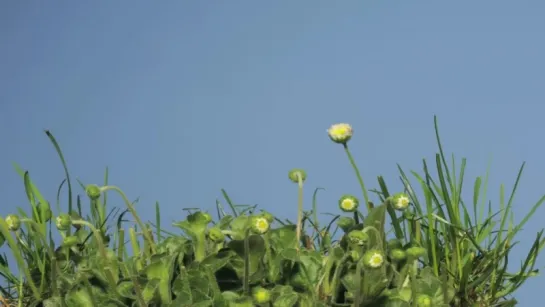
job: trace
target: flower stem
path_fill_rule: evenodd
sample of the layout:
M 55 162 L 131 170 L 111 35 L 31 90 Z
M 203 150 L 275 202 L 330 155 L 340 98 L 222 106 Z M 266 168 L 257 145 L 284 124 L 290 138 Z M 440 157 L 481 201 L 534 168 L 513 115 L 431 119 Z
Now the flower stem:
M 295 248 L 299 253 L 300 238 L 301 240 L 302 225 L 303 203 L 303 179 L 300 174 L 297 174 L 298 180 L 298 215 L 297 219 L 296 240 L 296 244 Z
M 249 238 L 250 234 L 249 229 L 248 227 L 245 231 L 244 246 L 244 268 L 243 287 L 243 291 L 246 295 L 250 295 L 249 277 L 250 263 L 249 264 L 250 259 L 249 255 L 250 253 Z
M 359 170 L 350 152 L 346 143 L 343 146 L 351 164 L 355 171 L 357 177 L 359 181 L 363 194 L 365 203 L 367 207 L 368 211 L 369 211 L 374 208 L 373 207 L 369 202 L 369 200 L 368 193 L 361 175 Z
M 148 242 L 153 255 L 154 253 L 155 255 L 156 249 L 155 244 L 152 238 L 149 233 L 149 232 L 146 231 L 146 228 L 142 222 L 132 204 L 128 199 L 124 193 L 119 187 L 115 186 L 104 186 L 102 189 L 103 192 L 106 192 L 108 190 L 113 190 L 119 193 L 120 194 L 129 210 L 135 219 L 138 225 L 143 232 L 144 237 Z

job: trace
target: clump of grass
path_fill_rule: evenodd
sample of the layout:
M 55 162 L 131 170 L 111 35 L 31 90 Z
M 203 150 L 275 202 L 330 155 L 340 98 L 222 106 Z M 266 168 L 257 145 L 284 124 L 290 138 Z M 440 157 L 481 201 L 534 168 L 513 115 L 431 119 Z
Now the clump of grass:
M 456 169 L 456 161 L 446 162 L 436 120 L 435 126 L 438 149 L 434 163 L 423 160 L 422 172 L 399 170 L 404 189 L 391 194 L 383 176 L 377 178 L 378 189 L 368 191 L 348 145 L 353 136 L 353 128 L 347 124 L 335 124 L 328 131 L 329 139 L 343 147 L 361 188 L 364 206 L 360 206 L 360 197 L 349 194 L 339 196 L 339 210 L 324 227 L 318 221 L 317 187 L 314 193 L 311 212 L 304 212 L 303 188 L 307 175 L 303 169 L 292 169 L 287 175 L 298 187 L 298 207 L 295 224 L 279 220 L 270 213 L 251 206 L 237 206 L 223 189 L 222 193 L 230 210 L 216 202 L 217 217 L 198 209 L 188 209 L 188 216 L 173 224 L 183 233 L 177 234 L 166 231 L 161 224 L 160 205 L 156 203 L 155 221 L 142 221 L 132 201 L 116 186 L 109 184 L 107 169 L 101 185 L 78 183 L 83 195 L 76 195 L 61 149 L 52 134 L 46 131 L 60 158 L 66 177 L 59 187 L 54 211 L 32 181 L 29 172 L 15 165 L 24 185 L 31 214 L 20 208 L 14 213 L 0 217 L 0 246 L 6 245 L 17 263 L 9 264 L 6 257 L 0 257 L 0 274 L 7 285 L 0 287 L 0 304 L 21 306 L 305 306 L 515 306 L 513 293 L 530 278 L 536 275 L 535 262 L 545 242 L 539 231 L 518 272 L 511 273 L 507 271 L 508 258 L 523 227 L 545 200 L 544 195 L 518 225 L 513 222 L 512 213 L 515 194 L 524 166 L 520 170 L 510 194 L 506 196 L 504 185 L 500 187 L 500 209 L 494 213 L 486 197 L 488 176 L 476 178 L 473 184 L 473 198 L 467 203 L 462 198 L 466 160 Z M 124 202 L 124 208 L 108 208 L 107 196 L 110 191 L 120 194 Z M 69 202 L 61 205 L 60 196 L 66 184 Z

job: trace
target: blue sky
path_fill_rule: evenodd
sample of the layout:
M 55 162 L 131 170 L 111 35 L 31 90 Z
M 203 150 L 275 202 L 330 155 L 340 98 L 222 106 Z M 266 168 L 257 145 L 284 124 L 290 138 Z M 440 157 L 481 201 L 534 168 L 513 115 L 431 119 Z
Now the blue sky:
M 28 170 L 38 186 L 52 203 L 63 176 L 62 166 L 42 129 L 50 129 L 62 146 L 71 174 L 86 183 L 100 183 L 106 166 L 110 168 L 111 182 L 121 187 L 132 200 L 140 196 L 139 210 L 144 218 L 152 217 L 155 200 L 160 202 L 165 222 L 183 219 L 185 206 L 213 209 L 223 187 L 237 203 L 256 204 L 282 217 L 296 217 L 297 187 L 286 178 L 291 167 L 307 169 L 306 209 L 314 188 L 327 188 L 319 194 L 319 209 L 324 212 L 335 212 L 337 197 L 348 192 L 359 195 L 358 183 L 342 149 L 327 138 L 326 129 L 335 122 L 350 122 L 356 131 L 350 146 L 370 189 L 377 187 L 375 176 L 384 175 L 392 190 L 400 189 L 396 162 L 408 170 L 421 170 L 421 158 L 433 158 L 436 151 L 432 117 L 437 114 L 446 151 L 468 159 L 466 191 L 470 194 L 474 177 L 485 173 L 489 158 L 493 158 L 489 195 L 496 208 L 500 182 L 511 188 L 522 161 L 528 162 L 515 202 L 515 220 L 519 220 L 545 192 L 545 148 L 541 142 L 545 92 L 545 1 L 459 1 L 455 2 L 380 1 L 161 1 L 77 1 L 35 2 L 7 1 L 0 4 L 0 157 L 0 179 L 3 197 L 1 215 L 26 205 L 23 183 L 10 165 L 15 161 Z M 518 263 L 543 224 L 544 208 L 525 227 L 511 263 Z M 521 306 L 529 306 L 539 297 L 543 276 L 531 281 L 517 293 Z

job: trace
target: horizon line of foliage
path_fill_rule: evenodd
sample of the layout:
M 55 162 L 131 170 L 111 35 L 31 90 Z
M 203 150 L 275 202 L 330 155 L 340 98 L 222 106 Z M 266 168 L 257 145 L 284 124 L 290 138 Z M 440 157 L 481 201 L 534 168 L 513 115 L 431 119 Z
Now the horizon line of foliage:
M 473 198 L 466 202 L 462 198 L 466 160 L 462 159 L 458 168 L 454 155 L 449 162 L 445 157 L 435 116 L 434 120 L 438 150 L 433 163 L 423 160 L 421 172 L 407 171 L 397 165 L 404 190 L 391 193 L 382 175 L 377 178 L 378 189 L 368 190 L 348 145 L 354 133 L 350 124 L 334 124 L 327 131 L 332 142 L 342 146 L 361 188 L 362 197 L 346 194 L 339 197 L 338 212 L 332 213 L 330 222 L 321 226 L 318 220 L 318 187 L 314 191 L 311 210 L 304 211 L 303 191 L 307 174 L 303 169 L 292 169 L 287 177 L 297 185 L 297 222 L 281 220 L 255 206 L 236 205 L 225 190 L 221 191 L 228 208 L 216 200 L 216 221 L 209 212 L 189 208 L 187 218 L 172 224 L 181 230 L 181 235 L 169 232 L 162 228 L 159 202 L 155 204 L 155 221 L 143 221 L 136 212 L 136 201 L 131 202 L 120 188 L 109 184 L 107 168 L 102 185 L 87 184 L 75 179 L 85 196 L 76 193 L 65 160 L 58 143 L 50 132 L 45 131 L 59 157 L 66 174 L 56 193 L 55 212 L 31 179 L 29 172 L 14 164 L 24 186 L 30 209 L 29 215 L 23 208 L 0 218 L 0 246 L 6 246 L 17 263 L 9 264 L 7 254 L 0 255 L 0 275 L 8 285 L 0 286 L 0 305 L 13 306 L 229 306 L 384 306 L 392 307 L 467 306 L 515 306 L 517 302 L 513 295 L 530 277 L 537 276 L 536 260 L 545 243 L 542 230 L 538 232 L 517 273 L 508 271 L 509 255 L 517 243 L 516 236 L 545 200 L 545 196 L 539 199 L 518 225 L 514 221 L 513 203 L 524 165 L 520 168 L 511 192 L 507 195 L 503 184 L 499 189 L 499 210 L 495 212 L 487 197 L 489 172 L 473 181 Z M 123 209 L 108 206 L 108 192 L 118 193 L 123 199 Z M 67 202 L 61 202 L 62 194 L 67 193 Z

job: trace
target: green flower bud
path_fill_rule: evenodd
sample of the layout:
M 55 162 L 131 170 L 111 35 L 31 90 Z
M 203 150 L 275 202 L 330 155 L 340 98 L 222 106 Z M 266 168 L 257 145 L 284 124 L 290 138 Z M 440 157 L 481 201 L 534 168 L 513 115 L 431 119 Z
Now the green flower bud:
M 422 247 L 416 246 L 412 246 L 407 249 L 406 252 L 408 256 L 414 259 L 424 256 L 426 253 L 426 249 Z
M 291 170 L 290 170 L 288 175 L 289 179 L 295 183 L 299 183 L 299 177 L 300 177 L 302 182 L 304 182 L 306 180 L 307 176 L 306 172 L 302 169 L 298 169 L 296 168 Z
M 220 243 L 224 242 L 225 238 L 225 236 L 219 228 L 215 227 L 208 229 L 208 238 L 215 243 Z
M 400 249 L 394 249 L 390 251 L 390 258 L 391 258 L 393 262 L 400 262 L 406 259 L 407 258 L 407 254 L 404 250 Z
M 351 195 L 343 195 L 339 200 L 338 204 L 340 209 L 345 212 L 355 212 L 357 209 L 359 205 L 359 200 L 355 197 Z
M 61 213 L 56 219 L 56 226 L 59 231 L 64 231 L 68 230 L 72 223 L 70 215 L 69 215 L 65 213 Z
M 64 238 L 63 240 L 63 244 L 62 245 L 67 247 L 71 247 L 79 243 L 80 242 L 78 237 L 74 235 L 73 236 L 69 236 Z
M 189 223 L 203 225 L 208 225 L 212 220 L 212 219 L 211 215 L 205 212 L 204 212 L 199 211 L 189 215 L 187 219 Z
M 350 257 L 352 260 L 352 261 L 356 262 L 358 261 L 360 257 L 360 253 L 359 252 L 355 250 L 351 250 L 350 253 Z
M 262 211 L 260 214 L 260 216 L 266 219 L 266 220 L 270 223 L 268 224 L 273 223 L 274 219 L 274 216 L 270 213 L 266 211 Z
M 263 234 L 265 233 L 269 230 L 270 226 L 270 225 L 266 218 L 259 216 L 252 216 L 250 220 L 250 225 L 252 232 L 259 234 Z
M 335 124 L 330 127 L 327 131 L 330 138 L 333 142 L 341 144 L 346 144 L 351 138 L 353 134 L 353 130 L 351 126 L 349 124 L 343 123 L 339 123 L 341 124 Z
M 98 185 L 94 184 L 90 184 L 86 186 L 86 193 L 91 200 L 97 200 L 101 195 L 102 190 L 101 189 Z
M 320 232 L 321 238 L 322 242 L 321 240 L 322 245 L 324 248 L 328 248 L 331 246 L 331 242 L 332 242 L 331 236 L 328 232 L 324 230 L 325 231 Z
M 432 305 L 432 300 L 430 296 L 423 294 L 417 294 L 416 299 L 416 305 L 419 307 L 431 307 Z
M 355 224 L 355 222 L 353 218 L 342 216 L 344 217 L 340 217 L 337 221 L 337 225 L 345 232 L 348 232 Z
M 11 231 L 16 231 L 20 229 L 21 223 L 21 222 L 18 216 L 14 214 L 11 214 L 7 216 L 5 220 L 8 226 L 8 229 Z
M 392 250 L 393 249 L 398 249 L 402 248 L 402 241 L 398 239 L 392 239 L 387 242 L 388 249 Z
M 381 251 L 374 249 L 373 249 L 366 252 L 365 253 L 363 257 L 364 265 L 372 269 L 379 268 L 383 265 L 384 261 L 384 257 Z
M 36 207 L 36 211 L 38 212 L 38 218 L 34 213 L 34 211 L 32 212 L 33 218 L 36 221 L 47 222 L 51 219 L 52 215 L 52 211 L 51 211 L 49 203 L 41 204 L 43 203 L 38 203 Z M 43 212 L 43 217 L 42 214 L 42 210 Z
M 397 210 L 401 211 L 405 210 L 408 206 L 410 201 L 409 197 L 404 193 L 397 193 L 389 198 L 389 202 L 391 206 L 392 206 Z
M 360 230 L 353 230 L 349 232 L 347 236 L 348 242 L 355 245 L 362 246 L 367 242 L 369 238 L 368 234 Z
M 252 290 L 252 296 L 254 300 L 257 304 L 264 304 L 270 302 L 271 298 L 271 294 L 270 291 L 261 287 L 257 287 Z

